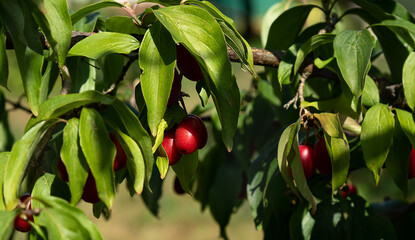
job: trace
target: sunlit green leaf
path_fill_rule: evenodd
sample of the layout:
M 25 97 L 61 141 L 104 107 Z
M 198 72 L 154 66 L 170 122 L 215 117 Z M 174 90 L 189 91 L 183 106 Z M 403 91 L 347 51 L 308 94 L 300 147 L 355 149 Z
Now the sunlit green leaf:
M 111 0 L 104 0 L 99 2 L 88 5 L 78 10 L 74 13 L 71 16 L 71 20 L 73 25 L 74 24 L 84 17 L 91 13 L 92 13 L 100 9 L 108 7 L 120 7 L 120 8 L 124 7 L 121 3 Z
M 403 83 L 404 92 L 408 106 L 414 111 L 415 111 L 415 90 L 414 92 L 415 86 L 415 54 L 413 51 L 407 58 L 403 67 L 402 83 Z
M 13 233 L 14 227 L 14 219 L 16 215 L 16 212 L 14 211 L 0 211 L 0 225 L 2 226 L 0 229 L 0 238 L 3 239 L 8 239 L 10 238 L 12 233 Z

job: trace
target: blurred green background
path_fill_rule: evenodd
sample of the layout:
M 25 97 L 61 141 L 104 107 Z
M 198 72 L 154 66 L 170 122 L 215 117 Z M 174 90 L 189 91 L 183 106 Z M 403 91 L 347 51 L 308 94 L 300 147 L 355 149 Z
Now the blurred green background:
M 139 239 L 150 240 L 166 239 L 199 240 L 217 239 L 219 235 L 219 228 L 210 214 L 209 209 L 201 212 L 200 204 L 187 195 L 178 195 L 173 191 L 174 173 L 170 170 L 163 184 L 163 194 L 160 203 L 159 218 L 154 217 L 146 208 L 139 196 L 130 197 L 125 184 L 120 185 L 115 199 L 111 217 L 109 221 L 94 218 L 92 212 L 92 205 L 82 202 L 78 204 L 97 225 L 103 235 L 104 239 Z M 253 46 L 261 47 L 259 38 L 262 18 L 265 13 L 271 6 L 280 1 L 268 0 L 222 0 L 214 2 L 227 15 L 233 18 L 238 28 Z M 366 169 L 354 171 L 350 179 L 357 185 L 359 193 L 370 202 L 382 202 L 386 197 L 403 200 L 403 196 L 385 171 L 378 186 L 376 189 L 371 175 Z M 227 229 L 230 239 L 243 240 L 262 239 L 263 234 L 260 230 L 256 230 L 250 214 L 249 204 L 245 201 L 242 206 L 232 217 Z M 16 101 L 23 93 L 20 77 L 13 51 L 8 51 L 10 72 L 9 79 L 9 91 L 3 89 L 7 98 Z M 20 138 L 30 115 L 20 110 L 12 110 L 9 115 L 9 119 L 13 134 L 16 139 Z M 185 99 L 186 105 L 191 110 L 199 101 L 193 81 L 183 80 L 183 91 L 188 93 L 191 97 Z M 132 91 L 132 82 L 138 77 L 139 71 L 136 63 L 132 65 L 120 90 L 127 97 Z M 248 89 L 250 82 L 250 75 L 240 70 L 240 64 L 233 64 L 240 89 Z M 87 4 L 98 1 L 76 0 L 69 0 L 69 8 L 74 11 Z M 406 201 L 413 201 L 415 197 L 415 180 L 411 180 L 409 186 L 409 195 Z M 126 15 L 124 11 L 110 9 L 102 11 L 102 17 L 118 14 Z M 415 1 L 411 0 L 400 0 L 411 12 L 415 12 Z M 58 80 L 52 95 L 59 94 L 61 85 Z M 373 64 L 385 65 L 381 59 Z M 17 239 L 24 239 L 24 235 L 16 234 Z M 320 16 L 314 14 L 311 18 L 319 18 Z M 261 71 L 263 67 L 257 67 L 257 72 Z

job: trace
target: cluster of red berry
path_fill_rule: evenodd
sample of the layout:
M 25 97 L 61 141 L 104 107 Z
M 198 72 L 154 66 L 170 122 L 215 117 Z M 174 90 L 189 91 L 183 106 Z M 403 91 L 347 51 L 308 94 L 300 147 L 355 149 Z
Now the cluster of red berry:
M 180 159 L 183 154 L 190 154 L 194 152 L 198 149 L 202 148 L 206 145 L 207 139 L 207 131 L 206 127 L 201 119 L 196 115 L 190 114 L 184 118 L 178 125 L 169 130 L 165 131 L 163 140 L 162 145 L 167 154 L 169 161 L 169 165 L 173 165 L 177 163 Z
M 23 195 L 22 195 L 19 200 L 19 206 L 21 207 L 22 211 L 15 217 L 14 222 L 14 228 L 18 231 L 23 232 L 27 232 L 31 230 L 31 226 L 29 222 L 29 221 L 33 222 L 34 220 L 33 216 L 33 212 L 31 208 L 31 194 L 27 193 Z

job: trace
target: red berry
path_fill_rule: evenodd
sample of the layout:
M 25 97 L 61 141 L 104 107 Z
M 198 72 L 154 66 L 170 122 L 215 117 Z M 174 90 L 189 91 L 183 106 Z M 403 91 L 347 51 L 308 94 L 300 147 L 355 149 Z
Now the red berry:
M 183 189 L 179 180 L 177 176 L 176 176 L 174 184 L 174 189 L 177 194 L 181 195 L 185 193 L 184 189 Z
M 410 157 L 408 173 L 408 179 L 410 179 L 415 178 L 415 149 L 413 148 L 411 152 Z
M 57 165 L 58 173 L 60 177 L 63 181 L 68 182 L 68 175 L 67 170 L 61 158 L 59 157 Z
M 202 149 L 206 144 L 207 142 L 207 138 L 208 136 L 206 127 L 202 120 L 199 116 L 192 114 L 188 115 L 189 118 L 193 118 L 197 120 L 198 124 L 199 124 L 200 132 L 201 135 L 199 144 L 198 149 Z
M 342 189 L 341 193 L 342 197 L 346 199 L 350 194 L 355 194 L 356 196 L 357 192 L 357 188 L 352 184 L 348 184 L 346 187 L 342 188 Z
M 174 78 L 168 101 L 167 106 L 170 106 L 177 102 L 181 94 L 181 77 L 175 69 L 174 74 Z
M 184 46 L 180 44 L 180 45 L 177 46 L 177 65 L 180 71 L 180 73 L 190 80 L 194 81 L 198 81 L 203 79 L 203 75 L 200 67 L 198 62 L 197 61 L 193 56 Z
M 164 138 L 162 144 L 163 147 L 166 152 L 169 161 L 169 165 L 173 165 L 177 163 L 180 159 L 182 155 L 177 149 L 175 145 L 175 129 L 171 129 L 164 132 Z
M 95 180 L 91 172 L 89 171 L 87 179 L 83 189 L 82 199 L 86 202 L 92 203 L 96 203 L 100 201 L 100 199 L 99 199 Z
M 34 220 L 31 211 L 23 211 L 23 212 L 15 217 L 14 222 L 14 227 L 17 231 L 24 232 L 28 232 L 31 230 L 31 226 L 29 222 L 27 221 L 29 221 L 33 222 Z M 23 220 L 26 218 L 28 220 Z
M 320 138 L 315 144 L 314 146 L 314 150 L 313 157 L 315 168 L 319 170 L 320 173 L 326 175 L 330 175 L 332 172 L 332 168 L 330 156 L 329 156 L 324 138 Z
M 127 162 L 127 156 L 121 144 L 118 139 L 114 133 L 109 133 L 110 138 L 111 140 L 114 144 L 116 148 L 116 154 L 113 167 L 114 171 L 117 171 L 125 167 L 125 166 Z
M 175 143 L 177 150 L 183 154 L 190 154 L 194 152 L 199 148 L 203 134 L 201 128 L 200 123 L 196 116 L 192 115 L 189 115 L 182 120 L 177 127 L 175 134 Z
M 304 173 L 307 181 L 312 177 L 314 172 L 313 161 L 313 147 L 309 145 L 300 145 L 299 148 L 300 152 L 300 156 L 303 167 Z

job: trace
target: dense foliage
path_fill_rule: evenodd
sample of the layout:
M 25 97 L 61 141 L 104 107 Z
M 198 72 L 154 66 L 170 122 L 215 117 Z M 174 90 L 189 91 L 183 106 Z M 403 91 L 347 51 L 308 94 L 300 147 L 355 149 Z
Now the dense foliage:
M 232 215 L 245 200 L 249 201 L 255 226 L 264 231 L 264 239 L 407 239 L 412 238 L 411 225 L 414 221 L 411 204 L 403 203 L 387 206 L 370 205 L 362 198 L 348 177 L 353 170 L 368 168 L 376 185 L 384 171 L 388 172 L 405 197 L 408 193 L 408 179 L 415 176 L 415 125 L 413 113 L 415 109 L 415 19 L 401 4 L 391 0 L 322 0 L 318 5 L 285 0 L 274 5 L 265 16 L 261 36 L 264 49 L 253 49 L 237 31 L 234 22 L 207 1 L 152 0 L 157 4 L 137 15 L 133 7 L 106 0 L 86 6 L 70 14 L 65 0 L 38 0 L 16 1 L 0 0 L 0 84 L 6 92 L 9 76 L 8 51 L 15 52 L 26 98 L 32 115 L 21 138 L 14 141 L 10 132 L 4 94 L 0 94 L 0 149 L 0 235 L 2 239 L 9 239 L 15 230 L 29 233 L 30 239 L 102 239 L 98 230 L 76 204 L 81 200 L 92 203 L 94 215 L 109 218 L 117 187 L 125 182 L 132 196 L 139 194 L 150 211 L 157 216 L 163 180 L 168 172 L 175 172 L 175 190 L 191 194 L 201 205 L 202 211 L 208 208 L 220 227 L 220 235 L 227 239 L 226 228 Z M 141 72 L 131 101 L 124 102 L 116 92 L 129 67 Z M 194 82 L 201 102 L 195 109 L 186 109 L 184 98 L 188 95 L 180 90 L 183 77 Z M 239 91 L 230 60 L 240 62 L 241 68 L 253 76 L 249 91 Z M 129 16 L 113 16 L 104 19 L 97 11 L 106 7 L 122 8 Z M 307 21 L 311 11 L 318 11 L 325 20 L 312 25 Z M 377 58 L 384 58 L 390 72 L 372 65 Z M 52 97 L 48 96 L 60 79 L 62 94 Z M 264 71 L 256 72 L 253 65 L 265 65 Z M 199 157 L 202 147 L 207 153 Z

